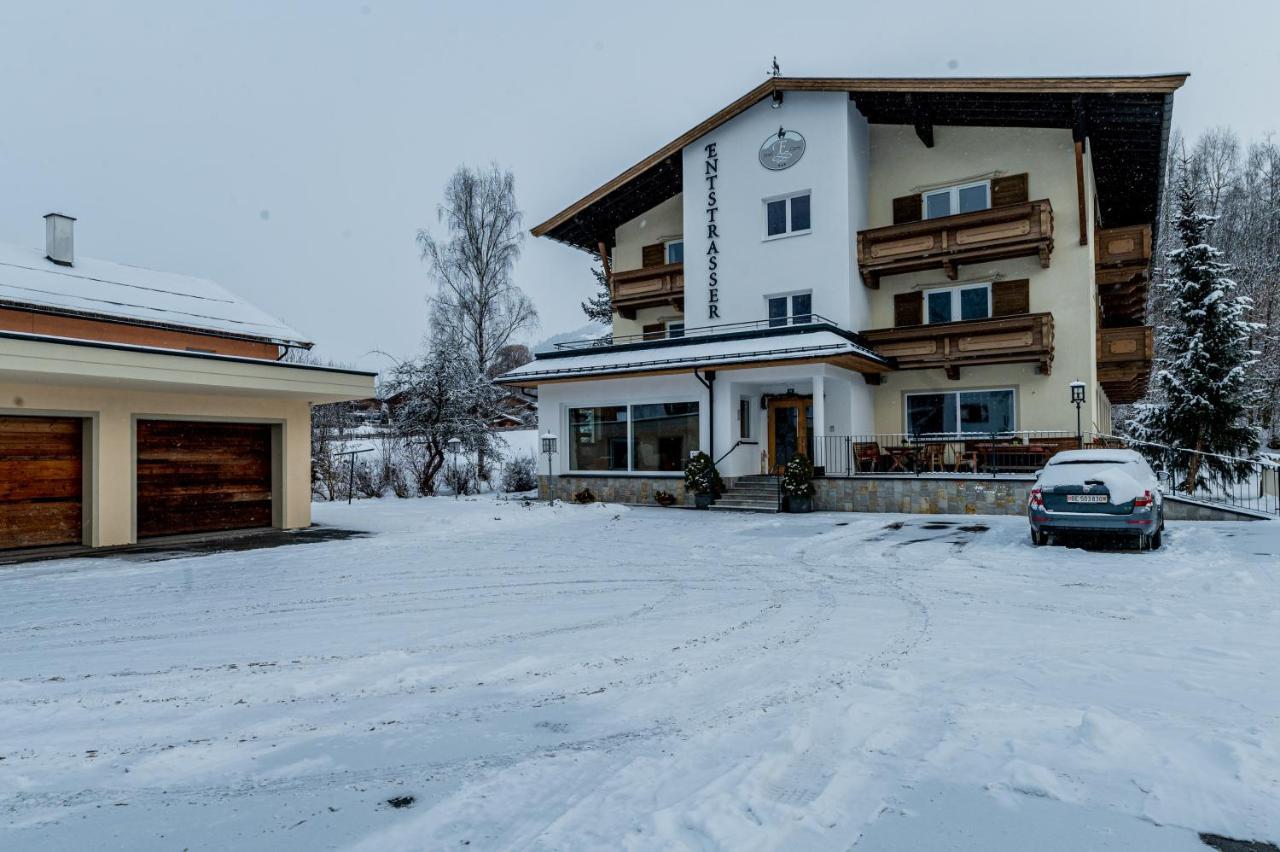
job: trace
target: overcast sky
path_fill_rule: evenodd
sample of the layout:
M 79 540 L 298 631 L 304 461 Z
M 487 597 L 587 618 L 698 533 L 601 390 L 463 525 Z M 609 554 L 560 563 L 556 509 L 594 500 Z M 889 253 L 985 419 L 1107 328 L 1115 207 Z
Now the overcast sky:
M 657 2 L 390 2 L 386 0 L 82 2 L 4 0 L 0 22 L 0 241 L 41 246 L 44 213 L 55 210 L 77 216 L 78 253 L 212 278 L 282 318 L 319 344 L 321 355 L 376 370 L 388 363 L 372 349 L 407 357 L 420 346 L 430 283 L 414 240 L 418 227 L 435 227 L 440 190 L 457 164 L 495 161 L 513 170 L 527 228 L 540 222 L 762 81 L 774 53 L 785 75 L 886 76 L 1127 74 L 1190 71 L 1193 77 L 1175 99 L 1174 124 L 1192 135 L 1207 127 L 1230 124 L 1248 139 L 1280 128 L 1280 2 L 949 2 Z M 542 312 L 536 340 L 583 324 L 578 304 L 594 287 L 586 254 L 529 236 L 515 277 Z

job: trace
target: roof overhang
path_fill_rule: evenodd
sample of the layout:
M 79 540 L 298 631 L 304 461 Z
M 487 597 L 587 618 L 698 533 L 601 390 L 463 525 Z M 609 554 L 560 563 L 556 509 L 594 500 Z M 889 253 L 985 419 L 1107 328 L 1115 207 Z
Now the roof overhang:
M 498 378 L 496 382 L 509 386 L 531 388 L 544 384 L 602 379 L 687 374 L 695 370 L 727 370 L 815 364 L 829 364 L 864 374 L 877 374 L 894 370 L 893 362 L 879 355 L 849 332 L 826 326 L 798 330 L 793 327 L 772 329 L 767 332 L 735 333 L 697 338 L 688 338 L 538 354 L 536 359 Z
M 771 78 L 530 231 L 535 236 L 547 236 L 593 253 L 601 240 L 611 245 L 615 228 L 682 190 L 683 148 L 776 92 L 846 92 L 872 124 L 913 124 L 925 120 L 931 125 L 1041 127 L 1072 129 L 1090 141 L 1104 227 L 1154 222 L 1158 208 L 1174 92 L 1185 83 L 1187 73 L 1148 76 L 1012 78 Z
M 273 362 L 256 359 L 88 341 L 13 332 L 0 332 L 0 384 L 49 384 L 100 387 L 123 390 L 295 398 L 319 404 L 373 397 L 375 373 Z

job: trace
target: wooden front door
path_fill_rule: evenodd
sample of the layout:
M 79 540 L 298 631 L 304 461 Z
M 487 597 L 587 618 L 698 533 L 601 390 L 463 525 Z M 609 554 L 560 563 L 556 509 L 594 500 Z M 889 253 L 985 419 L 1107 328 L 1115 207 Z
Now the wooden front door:
M 137 423 L 137 529 L 138 538 L 272 526 L 273 516 L 271 426 L 263 424 L 142 420 Z
M 780 473 L 785 465 L 796 453 L 808 453 L 809 431 L 811 423 L 811 400 L 807 398 L 771 399 L 769 405 L 768 429 L 769 447 L 769 470 L 774 473 Z
M 82 542 L 83 444 L 83 421 L 76 418 L 0 416 L 0 549 L 75 543 Z

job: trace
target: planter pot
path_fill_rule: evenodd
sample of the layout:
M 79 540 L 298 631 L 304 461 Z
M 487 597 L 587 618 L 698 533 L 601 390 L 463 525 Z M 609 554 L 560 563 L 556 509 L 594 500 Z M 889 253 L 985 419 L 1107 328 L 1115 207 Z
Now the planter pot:
M 695 508 L 701 510 L 705 510 L 709 508 L 713 500 L 713 495 L 708 493 L 709 494 L 695 494 Z
M 788 496 L 786 499 L 786 508 L 789 513 L 808 513 L 813 511 L 812 496 Z

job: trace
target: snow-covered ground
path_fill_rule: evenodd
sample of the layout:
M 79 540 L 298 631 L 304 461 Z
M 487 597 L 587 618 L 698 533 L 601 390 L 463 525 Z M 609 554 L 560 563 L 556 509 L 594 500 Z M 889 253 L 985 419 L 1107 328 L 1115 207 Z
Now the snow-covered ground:
M 369 501 L 316 507 L 321 523 L 374 531 L 370 538 L 160 561 L 126 558 L 59 561 L 0 571 L 0 849 L 484 849 L 1195 850 L 1197 831 L 1280 841 L 1280 523 L 1171 525 L 1164 552 L 1108 553 L 1029 546 L 1024 519 L 862 515 L 758 516 L 602 506 L 525 506 L 489 498 Z

